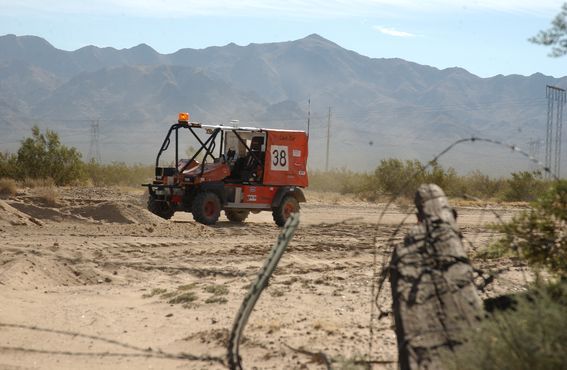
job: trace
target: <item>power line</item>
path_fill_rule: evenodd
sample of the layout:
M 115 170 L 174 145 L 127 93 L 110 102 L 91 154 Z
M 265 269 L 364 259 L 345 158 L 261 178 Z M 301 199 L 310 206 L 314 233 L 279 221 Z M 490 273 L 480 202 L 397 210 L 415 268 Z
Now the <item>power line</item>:
M 327 134 L 326 151 L 326 155 L 325 170 L 328 171 L 329 165 L 329 161 L 330 141 L 330 137 L 331 133 L 330 129 L 331 123 L 331 108 L 329 105 L 328 112 L 328 117 Z

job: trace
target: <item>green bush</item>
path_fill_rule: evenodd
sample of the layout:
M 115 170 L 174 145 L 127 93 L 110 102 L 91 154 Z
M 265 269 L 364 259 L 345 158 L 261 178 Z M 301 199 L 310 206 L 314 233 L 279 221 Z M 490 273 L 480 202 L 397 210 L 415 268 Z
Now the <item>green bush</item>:
M 563 180 L 554 183 L 552 187 L 535 203 L 533 209 L 521 213 L 508 222 L 498 227 L 505 236 L 500 242 L 510 250 L 518 251 L 521 257 L 527 261 L 531 266 L 537 269 L 546 268 L 550 271 L 566 278 L 567 276 L 567 180 Z
M 400 195 L 410 197 L 412 197 L 416 190 L 424 181 L 423 167 L 420 162 L 416 160 L 412 161 L 408 160 L 404 162 L 398 159 L 387 159 L 381 161 L 379 165 L 374 172 L 374 185 L 383 193 Z
M 507 181 L 503 179 L 493 179 L 477 170 L 475 170 L 460 179 L 460 194 L 464 194 L 479 198 L 492 199 L 501 197 L 508 185 Z
M 51 130 L 47 130 L 44 135 L 37 126 L 32 128 L 32 137 L 24 139 L 17 153 L 15 163 L 17 167 L 14 174 L 16 178 L 21 179 L 32 178 L 30 179 L 46 178 L 51 177 L 57 185 L 67 185 L 83 178 L 83 164 L 81 160 L 81 154 L 74 148 L 68 148 L 60 142 L 58 134 Z
M 17 155 L 10 153 L 0 153 L 0 178 L 10 178 L 15 179 L 17 176 Z
M 379 165 L 374 172 L 373 184 L 380 192 L 388 194 L 393 194 L 408 198 L 412 198 L 417 188 L 424 183 L 434 183 L 443 188 L 447 195 L 457 195 L 461 188 L 461 179 L 453 168 L 445 169 L 436 162 L 431 163 L 428 167 L 416 160 L 406 160 L 405 162 L 398 159 L 387 159 L 381 161 Z
M 511 201 L 533 201 L 546 189 L 546 183 L 541 178 L 541 174 L 538 172 L 533 172 L 521 171 L 523 172 L 512 173 L 512 178 L 507 181 L 507 188 L 504 194 L 504 200 Z
M 480 325 L 478 329 L 469 334 L 465 343 L 459 347 L 454 355 L 445 354 L 444 362 L 448 369 L 481 370 L 553 370 L 565 369 L 567 362 L 567 284 L 567 187 L 567 180 L 557 182 L 535 202 L 532 210 L 521 213 L 510 221 L 498 227 L 505 237 L 488 249 L 488 253 L 516 252 L 536 270 L 536 284 L 526 292 L 512 297 L 517 303 L 514 307 L 488 316 Z M 507 182 L 516 183 L 508 191 L 516 191 L 535 179 L 527 173 L 520 173 Z M 545 268 L 557 278 L 550 283 L 543 283 L 538 270 Z
M 121 162 L 115 162 L 111 164 L 99 164 L 92 161 L 84 164 L 86 177 L 96 186 L 110 186 L 114 185 L 129 186 L 138 186 L 143 183 L 149 181 L 153 175 L 154 167 L 152 166 L 137 164 L 131 165 Z
M 497 312 L 482 322 L 478 330 L 471 333 L 466 343 L 458 348 L 455 356 L 447 356 L 445 360 L 448 369 L 471 370 L 557 370 L 566 368 L 567 360 L 567 306 L 567 283 L 559 283 L 549 286 L 539 285 L 520 298 L 515 309 L 502 312 Z
M 311 171 L 309 176 L 310 180 L 310 189 L 317 191 L 332 191 L 344 194 L 353 194 L 365 199 L 375 199 L 380 195 L 396 195 L 406 198 L 412 198 L 417 187 L 423 183 L 434 183 L 442 187 L 448 196 L 461 196 L 468 195 L 479 198 L 512 201 L 531 201 L 541 194 L 547 185 L 538 173 L 524 172 L 513 173 L 510 179 L 495 179 L 476 171 L 464 176 L 459 176 L 453 168 L 444 168 L 434 161 L 428 167 L 416 160 L 402 160 L 390 158 L 381 161 L 373 173 L 359 173 L 344 169 L 329 171 Z

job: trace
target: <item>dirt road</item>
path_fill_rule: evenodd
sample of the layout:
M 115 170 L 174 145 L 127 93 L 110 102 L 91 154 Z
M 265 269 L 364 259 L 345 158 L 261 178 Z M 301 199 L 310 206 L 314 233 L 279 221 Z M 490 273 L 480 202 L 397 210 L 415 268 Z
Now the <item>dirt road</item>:
M 252 216 L 243 225 L 234 225 L 223 219 L 214 228 L 195 224 L 190 215 L 180 214 L 168 222 L 155 217 L 142 208 L 141 194 L 113 189 L 60 189 L 56 200 L 50 204 L 30 190 L 0 203 L 0 369 L 101 369 L 131 369 L 148 368 L 171 369 L 222 369 L 223 365 L 215 362 L 168 358 L 164 354 L 186 353 L 224 357 L 227 334 L 246 291 L 279 233 L 268 212 Z M 323 196 L 311 201 L 302 208 L 301 225 L 249 321 L 241 351 L 245 368 L 274 369 L 302 368 L 317 369 L 325 367 L 288 347 L 301 348 L 314 352 L 323 351 L 335 359 L 355 359 L 368 355 L 371 290 L 375 239 L 379 263 L 388 258 L 392 239 L 399 240 L 392 232 L 407 215 L 395 206 L 376 224 L 384 205 L 350 201 L 329 201 Z M 494 235 L 485 223 L 496 221 L 493 211 L 507 218 L 513 214 L 513 209 L 493 207 L 491 211 L 472 207 L 459 209 L 459 220 L 467 240 L 475 244 L 470 250 L 483 247 Z M 487 262 L 476 261 L 477 266 L 504 272 L 484 295 L 523 289 L 525 278 L 523 267 L 508 259 Z M 396 369 L 396 349 L 391 317 L 376 321 L 371 359 L 394 362 L 390 364 L 375 365 L 375 369 Z M 388 289 L 378 299 L 379 306 L 389 309 L 391 301 Z M 406 222 L 413 223 L 413 215 Z

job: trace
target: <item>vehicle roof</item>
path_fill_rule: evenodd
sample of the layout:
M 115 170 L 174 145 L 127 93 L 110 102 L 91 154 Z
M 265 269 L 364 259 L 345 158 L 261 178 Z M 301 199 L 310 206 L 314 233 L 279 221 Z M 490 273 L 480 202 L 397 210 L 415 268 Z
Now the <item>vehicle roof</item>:
M 193 128 L 214 129 L 220 129 L 223 131 L 231 131 L 254 132 L 277 132 L 302 133 L 306 133 L 306 131 L 302 130 L 274 129 L 270 128 L 261 128 L 241 126 L 225 125 L 220 124 L 218 125 L 212 125 L 202 124 L 198 122 L 189 122 L 188 125 Z

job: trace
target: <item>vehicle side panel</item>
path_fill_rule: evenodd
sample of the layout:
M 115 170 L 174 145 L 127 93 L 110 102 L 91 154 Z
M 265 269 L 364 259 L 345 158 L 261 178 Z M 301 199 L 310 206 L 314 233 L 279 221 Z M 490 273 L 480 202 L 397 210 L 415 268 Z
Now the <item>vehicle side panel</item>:
M 263 209 L 270 209 L 274 198 L 279 188 L 271 186 L 240 185 L 227 184 L 225 186 L 227 189 L 227 193 L 231 194 L 228 198 L 228 208 L 245 208 L 255 209 L 259 207 Z M 230 191 L 233 187 L 234 192 Z
M 266 159 L 264 175 L 264 184 L 271 185 L 290 185 L 304 187 L 308 186 L 307 166 L 308 150 L 307 136 L 305 132 L 299 131 L 268 131 L 268 136 L 266 152 Z

